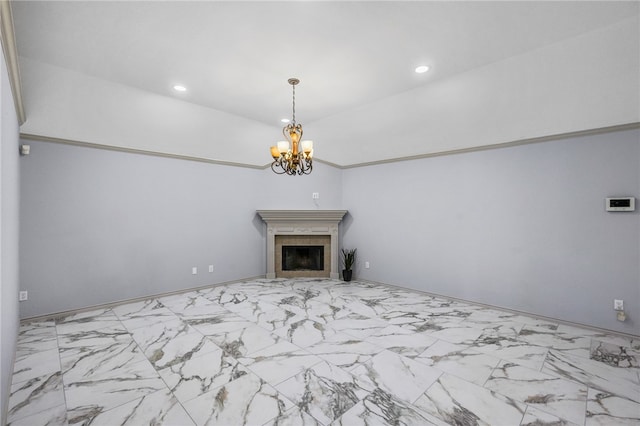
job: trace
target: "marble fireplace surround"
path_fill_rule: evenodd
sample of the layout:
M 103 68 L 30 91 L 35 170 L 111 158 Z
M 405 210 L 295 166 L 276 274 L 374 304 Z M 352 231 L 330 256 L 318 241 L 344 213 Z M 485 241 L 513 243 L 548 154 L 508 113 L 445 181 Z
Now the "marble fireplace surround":
M 348 210 L 258 210 L 257 213 L 267 225 L 267 271 L 266 278 L 271 279 L 276 278 L 275 251 L 275 235 L 329 235 L 331 240 L 330 249 L 330 278 L 339 279 L 339 262 L 338 258 L 339 244 L 339 224 Z

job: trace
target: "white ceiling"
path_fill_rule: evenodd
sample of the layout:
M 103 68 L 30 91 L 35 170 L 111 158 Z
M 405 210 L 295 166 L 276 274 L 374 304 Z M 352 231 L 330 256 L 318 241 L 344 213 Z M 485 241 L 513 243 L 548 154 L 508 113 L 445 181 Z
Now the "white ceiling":
M 12 6 L 18 52 L 22 60 L 53 65 L 86 75 L 243 117 L 269 126 L 280 127 L 280 118 L 291 116 L 291 92 L 288 77 L 298 77 L 296 119 L 304 125 L 315 123 L 314 130 L 323 123 L 405 93 L 514 57 L 604 28 L 638 15 L 639 2 L 538 2 L 434 2 L 323 2 L 117 1 L 13 1 Z M 31 109 L 38 110 L 36 94 L 29 97 L 25 106 L 28 122 Z M 418 75 L 412 70 L 421 63 L 431 66 L 429 73 Z M 407 154 L 430 153 L 428 146 L 417 146 Z M 180 83 L 189 89 L 183 94 L 173 92 L 172 85 Z M 38 85 L 26 73 L 22 85 Z M 371 160 L 397 156 L 382 153 Z M 376 118 L 372 117 L 368 124 L 375 126 Z

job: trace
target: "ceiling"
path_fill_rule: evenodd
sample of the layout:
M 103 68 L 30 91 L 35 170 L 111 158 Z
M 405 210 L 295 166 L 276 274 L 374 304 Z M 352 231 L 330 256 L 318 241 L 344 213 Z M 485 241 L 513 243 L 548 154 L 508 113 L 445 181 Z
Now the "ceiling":
M 288 77 L 297 77 L 302 81 L 296 89 L 296 120 L 317 129 L 338 119 L 413 91 L 516 57 L 610 26 L 638 15 L 639 2 L 515 2 L 434 2 L 346 2 L 142 1 L 13 1 L 12 8 L 18 51 L 24 68 L 31 63 L 47 64 L 146 92 L 245 118 L 275 128 L 282 126 L 279 119 L 291 116 L 291 89 L 287 82 Z M 376 118 L 358 117 L 358 125 L 318 133 L 326 137 L 334 132 L 346 132 L 351 140 L 358 140 L 358 127 L 365 123 L 375 126 Z M 38 97 L 37 93 L 29 95 L 25 106 L 28 124 L 31 110 L 38 111 Z M 435 151 L 424 142 L 401 154 L 416 155 Z M 22 87 L 39 85 L 30 72 L 23 74 Z M 373 161 L 396 157 L 397 153 L 385 153 L 380 149 Z M 427 64 L 431 71 L 416 75 L 414 67 Z M 172 88 L 176 83 L 188 87 L 185 93 L 177 93 Z M 355 151 L 344 165 L 358 163 L 358 155 Z M 340 165 L 340 156 L 318 155 Z M 272 141 L 259 141 L 260 150 Z M 371 144 L 385 144 L 382 139 Z

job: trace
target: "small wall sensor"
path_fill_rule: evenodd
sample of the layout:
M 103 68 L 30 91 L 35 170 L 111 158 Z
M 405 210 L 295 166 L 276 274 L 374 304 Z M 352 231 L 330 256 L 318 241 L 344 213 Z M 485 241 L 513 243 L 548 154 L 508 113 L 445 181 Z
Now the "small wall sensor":
M 22 144 L 24 145 L 20 145 L 20 154 L 24 156 L 29 155 L 30 151 L 30 145 Z
M 614 197 L 616 198 L 610 197 L 612 198 L 606 198 L 605 206 L 607 211 L 615 212 L 619 212 L 634 211 L 635 209 L 635 197 Z

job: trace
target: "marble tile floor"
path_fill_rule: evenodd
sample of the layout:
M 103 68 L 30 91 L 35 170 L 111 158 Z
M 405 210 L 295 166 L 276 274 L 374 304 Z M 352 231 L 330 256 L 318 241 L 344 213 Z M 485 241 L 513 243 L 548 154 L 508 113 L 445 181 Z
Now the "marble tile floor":
M 274 425 L 640 425 L 640 339 L 575 327 L 378 284 L 320 279 L 269 280 L 263 279 L 225 285 L 47 320 L 26 322 L 21 325 L 7 419 L 11 425 Z

